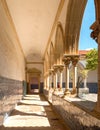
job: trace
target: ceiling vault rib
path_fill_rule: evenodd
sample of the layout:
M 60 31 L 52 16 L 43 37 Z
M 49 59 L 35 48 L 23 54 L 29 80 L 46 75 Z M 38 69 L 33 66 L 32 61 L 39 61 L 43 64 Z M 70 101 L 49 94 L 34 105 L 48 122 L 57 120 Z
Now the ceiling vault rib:
M 7 16 L 9 20 L 14 32 L 15 32 L 16 38 L 18 42 L 20 48 L 26 62 L 25 55 L 21 46 L 20 41 L 17 34 L 14 23 L 10 14 L 10 12 L 8 8 L 8 6 L 6 2 L 6 0 L 1 0 L 1 2 L 5 10 Z
M 43 59 L 44 59 L 46 52 L 50 43 L 51 39 L 52 36 L 57 23 L 59 17 L 64 4 L 65 0 L 61 0 L 59 5 L 58 8 L 54 21 L 50 34 L 47 44 L 43 57 Z

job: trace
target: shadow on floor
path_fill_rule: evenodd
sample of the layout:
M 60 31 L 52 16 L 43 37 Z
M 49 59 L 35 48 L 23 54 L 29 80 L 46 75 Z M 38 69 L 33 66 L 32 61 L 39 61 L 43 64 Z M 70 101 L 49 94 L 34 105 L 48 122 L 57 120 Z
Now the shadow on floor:
M 21 102 L 17 104 L 19 105 L 13 110 L 11 114 L 5 122 L 8 122 L 3 125 L 5 126 L 1 126 L 0 129 L 1 130 L 70 130 L 68 129 L 67 129 L 57 116 L 53 111 L 50 105 L 45 99 L 43 95 L 37 96 L 39 95 L 30 95 L 26 97 L 29 97 L 27 98 L 33 99 L 33 102 L 31 105 L 29 100 L 28 99 L 27 101 L 29 104 L 28 103 L 27 105 L 26 100 L 24 100 L 24 97 L 23 100 L 26 103 L 22 102 L 24 103 Z M 34 102 L 36 102 L 36 100 L 34 101 L 34 97 L 35 99 L 37 98 L 37 103 L 38 104 L 34 104 Z M 10 126 L 9 124 L 10 122 Z

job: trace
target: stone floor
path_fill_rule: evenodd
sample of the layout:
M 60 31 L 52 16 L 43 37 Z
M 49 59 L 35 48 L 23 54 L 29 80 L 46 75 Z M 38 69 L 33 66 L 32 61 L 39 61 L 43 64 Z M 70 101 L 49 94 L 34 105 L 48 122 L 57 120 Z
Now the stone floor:
M 50 105 L 45 99 L 43 95 L 39 96 L 41 95 L 26 95 L 19 103 L 16 107 L 12 112 L 10 116 L 6 119 L 3 125 L 3 126 L 0 127 L 0 130 L 69 130 L 69 128 L 65 127 L 64 124 L 59 118 L 53 111 Z

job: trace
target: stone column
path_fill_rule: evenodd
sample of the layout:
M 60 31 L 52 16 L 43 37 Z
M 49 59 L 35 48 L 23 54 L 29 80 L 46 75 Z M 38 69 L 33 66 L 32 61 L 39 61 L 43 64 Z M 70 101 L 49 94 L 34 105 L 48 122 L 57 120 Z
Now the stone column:
M 59 91 L 62 91 L 63 79 L 63 73 L 64 65 L 59 65 L 60 77 L 60 86 Z
M 49 91 L 51 88 L 51 70 L 49 70 Z
M 84 87 L 86 90 L 87 86 L 87 77 L 85 77 L 84 82 Z
M 51 79 L 52 77 L 51 82 L 51 86 L 53 90 L 54 88 L 54 71 L 55 70 L 51 69 L 51 77 L 52 75 Z
M 57 75 L 58 71 L 58 66 L 56 65 L 54 65 L 53 69 L 54 67 L 54 92 L 57 92 L 58 88 L 57 89 L 58 77 L 58 73 Z
M 55 92 L 56 89 L 56 81 L 55 70 L 53 73 L 53 88 Z
M 47 76 L 47 90 L 49 90 L 49 82 L 50 84 L 49 79 L 49 73 Z
M 44 89 L 46 89 L 46 76 L 44 74 Z
M 73 57 L 72 55 L 72 59 L 73 71 L 73 88 L 71 94 L 76 94 L 77 90 L 76 86 L 77 88 L 77 66 L 76 66 L 78 62 L 79 58 L 79 55 L 74 55 Z
M 46 76 L 46 90 L 47 88 L 47 74 Z
M 62 97 L 67 97 L 65 96 L 70 95 L 69 86 L 69 65 L 71 60 L 71 56 L 66 54 L 65 54 L 63 58 L 63 61 L 65 65 L 65 79 L 66 79 L 65 83 L 65 87 L 64 96 Z
M 52 87 L 52 83 L 53 75 L 54 74 L 53 69 L 50 69 L 49 72 L 49 89 L 53 88 Z
M 95 21 L 90 28 L 94 31 L 91 32 L 91 36 L 98 44 L 98 94 L 97 103 L 95 109 L 96 111 L 100 113 L 100 25 L 99 21 Z
M 96 112 L 97 110 L 100 114 L 100 34 L 99 32 L 98 41 L 98 97 L 97 101 Z

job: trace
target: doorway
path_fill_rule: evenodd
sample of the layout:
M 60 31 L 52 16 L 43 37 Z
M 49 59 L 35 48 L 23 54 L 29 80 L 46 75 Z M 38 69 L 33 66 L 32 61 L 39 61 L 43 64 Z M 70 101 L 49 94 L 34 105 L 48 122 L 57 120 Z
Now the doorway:
M 37 77 L 31 77 L 30 80 L 30 94 L 38 94 L 39 92 L 39 78 Z

